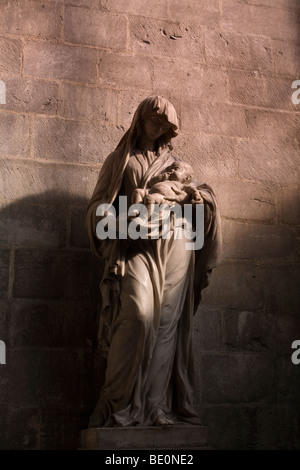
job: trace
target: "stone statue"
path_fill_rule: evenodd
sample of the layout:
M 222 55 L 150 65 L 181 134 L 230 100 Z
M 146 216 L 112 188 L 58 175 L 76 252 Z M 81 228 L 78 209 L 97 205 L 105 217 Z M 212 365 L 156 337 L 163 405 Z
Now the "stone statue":
M 89 427 L 114 426 L 133 426 L 170 425 L 178 423 L 200 424 L 200 420 L 193 406 L 193 375 L 192 320 L 201 299 L 201 290 L 207 286 L 210 273 L 220 262 L 221 250 L 220 219 L 214 194 L 209 185 L 192 182 L 191 169 L 172 153 L 171 139 L 178 135 L 178 123 L 176 111 L 168 100 L 159 96 L 150 96 L 141 102 L 135 113 L 130 127 L 114 150 L 104 162 L 93 194 L 87 209 L 86 222 L 93 251 L 104 260 L 105 265 L 100 287 L 102 298 L 99 329 L 99 345 L 107 360 L 105 379 L 97 405 L 90 419 Z M 126 196 L 130 203 L 135 199 L 141 201 L 152 196 L 156 198 L 160 193 L 163 199 L 185 202 L 187 197 L 193 205 L 204 204 L 204 247 L 200 250 L 187 250 L 184 235 L 180 238 L 175 237 L 171 227 L 169 238 L 147 239 L 99 239 L 96 235 L 97 218 L 96 211 L 100 204 L 111 204 L 120 218 L 118 196 Z M 166 182 L 169 188 L 161 187 Z

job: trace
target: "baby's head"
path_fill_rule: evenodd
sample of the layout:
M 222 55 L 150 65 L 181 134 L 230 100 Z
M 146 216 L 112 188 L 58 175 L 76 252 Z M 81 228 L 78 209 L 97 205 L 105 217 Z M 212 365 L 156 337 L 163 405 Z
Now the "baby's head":
M 176 161 L 165 170 L 169 175 L 168 179 L 178 181 L 182 183 L 190 183 L 192 180 L 193 175 L 193 171 L 192 167 L 188 163 L 181 161 Z

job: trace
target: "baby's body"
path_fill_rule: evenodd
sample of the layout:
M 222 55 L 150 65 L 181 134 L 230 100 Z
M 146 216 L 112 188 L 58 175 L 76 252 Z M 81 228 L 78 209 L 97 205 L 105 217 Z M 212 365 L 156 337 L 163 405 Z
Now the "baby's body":
M 183 204 L 191 202 L 198 203 L 204 203 L 200 192 L 194 184 L 190 182 L 192 179 L 192 168 L 184 162 L 176 161 L 163 173 L 155 177 L 150 180 L 146 189 L 137 188 L 133 193 L 132 202 L 133 204 L 142 203 L 148 206 L 152 204 L 166 204 L 171 205 L 175 203 Z

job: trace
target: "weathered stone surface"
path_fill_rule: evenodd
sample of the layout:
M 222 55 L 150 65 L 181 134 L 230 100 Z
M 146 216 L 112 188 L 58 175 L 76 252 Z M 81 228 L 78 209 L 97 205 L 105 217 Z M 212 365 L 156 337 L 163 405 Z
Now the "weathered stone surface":
M 194 347 L 195 351 L 214 350 L 218 350 L 222 349 L 223 345 L 222 338 L 222 310 L 208 307 L 200 307 L 198 311 L 194 317 Z
M 299 394 L 300 384 L 300 368 L 295 365 L 291 360 L 291 355 L 294 350 L 290 348 L 290 354 L 286 355 L 282 355 L 278 357 L 277 362 L 277 373 L 279 378 L 278 385 L 278 401 L 281 403 L 288 403 L 291 405 L 295 405 L 300 406 L 300 398 Z M 295 332 L 295 339 L 300 339 L 300 331 Z
M 99 6 L 99 0 L 64 0 L 65 5 L 71 5 L 81 7 L 86 7 L 92 9 L 92 8 L 97 9 Z
M 193 165 L 195 176 L 199 182 L 207 182 L 207 178 L 213 178 L 222 175 L 222 179 L 237 176 L 237 163 L 235 155 L 235 144 L 233 140 L 223 137 L 200 134 L 191 135 L 183 132 L 174 140 L 174 153 L 185 161 L 187 161 Z
M 1 450 L 35 450 L 39 449 L 40 433 L 40 413 L 35 403 L 34 405 L 25 407 L 21 405 L 1 408 L 0 443 Z
M 99 53 L 99 80 L 100 84 L 106 84 L 115 87 L 117 86 L 121 88 L 138 88 L 146 90 L 151 88 L 151 81 L 152 69 L 153 67 L 150 58 L 140 55 L 140 56 L 120 54 L 117 55 L 110 52 L 103 52 L 105 51 Z M 137 68 L 137 62 L 139 65 Z
M 114 450 L 118 449 L 121 450 L 146 449 L 150 450 L 161 449 L 189 449 L 201 448 L 207 445 L 207 429 L 203 426 L 171 426 L 166 428 L 158 427 L 137 427 L 91 428 L 82 431 L 81 436 L 81 448 L 88 450 L 106 450 L 110 449 Z
M 89 248 L 90 244 L 87 232 L 85 225 L 85 218 L 86 208 L 71 208 L 70 213 L 70 233 L 68 242 L 70 246 L 80 248 Z
M 150 90 L 148 92 L 146 91 L 135 90 L 135 91 L 126 90 L 119 93 L 121 103 L 120 108 L 120 124 L 125 131 L 129 127 L 132 121 L 134 113 L 137 108 L 138 104 L 144 99 L 152 94 Z M 171 99 L 167 94 L 166 98 Z M 174 100 L 174 106 L 177 104 Z
M 178 0 L 172 0 L 169 5 L 171 18 L 178 21 L 189 24 L 193 23 L 193 22 L 207 26 L 208 25 L 218 25 L 220 17 L 219 3 L 218 0 L 213 0 L 209 1 L 205 0 L 188 0 L 183 3 L 182 1 Z
M 97 51 L 89 48 L 71 46 L 59 44 L 41 43 L 29 41 L 24 47 L 24 73 L 26 77 L 33 77 L 46 78 L 60 80 L 68 80 L 76 82 L 95 83 L 97 71 Z
M 248 109 L 246 112 L 248 127 L 250 131 L 250 139 L 258 141 L 266 141 L 273 143 L 285 144 L 287 146 L 293 146 L 296 139 L 300 140 L 300 123 L 294 115 L 290 113 L 267 111 L 256 109 Z
M 197 25 L 187 26 L 180 24 L 167 21 L 153 20 L 134 16 L 129 19 L 130 37 L 130 49 L 135 52 L 150 54 L 155 57 L 158 55 L 175 58 L 186 58 L 187 47 L 189 51 L 189 59 L 204 63 L 204 46 L 203 33 L 201 27 Z
M 259 5 L 254 5 L 243 2 L 243 4 L 237 0 L 228 0 L 223 4 L 221 26 L 222 28 L 241 33 L 245 32 L 264 36 L 272 38 L 297 41 L 298 35 L 299 20 L 294 11 L 277 9 L 278 8 L 269 8 Z
M 232 102 L 256 106 L 279 109 L 286 109 L 291 110 L 296 108 L 292 101 L 292 96 L 293 90 L 291 87 L 292 83 L 291 79 L 266 76 L 260 75 L 257 71 L 252 72 L 230 71 L 229 74 L 229 94 Z
M 41 2 L 33 0 L 24 0 L 20 2 L 4 0 L 1 6 L 0 28 L 2 34 L 16 34 L 33 36 L 46 39 L 56 39 L 60 37 L 60 28 L 62 20 L 60 4 L 57 2 Z
M 249 224 L 242 222 L 224 220 L 222 224 L 223 230 L 223 245 L 225 258 L 244 259 L 262 259 L 266 260 L 270 259 L 283 260 L 288 261 L 297 259 L 297 240 L 294 231 L 289 227 L 279 225 Z
M 204 34 L 205 42 L 205 54 L 207 59 L 207 63 L 222 66 L 232 67 L 242 69 L 265 71 L 271 71 L 273 68 L 272 53 L 269 39 L 264 37 L 259 38 L 251 35 L 231 33 L 227 31 L 223 32 L 210 30 L 206 30 Z
M 259 309 L 263 308 L 264 300 L 263 272 L 261 268 L 252 263 L 240 262 L 226 262 L 224 261 L 222 265 L 215 269 L 212 274 L 209 287 L 203 291 L 203 306 L 207 307 L 214 306 L 242 309 Z
M 94 297 L 98 290 L 100 279 L 99 261 L 88 252 L 76 251 L 63 251 L 49 250 L 27 249 L 16 249 L 15 260 L 15 277 L 13 291 L 13 298 L 24 298 L 39 299 L 91 301 Z
M 263 402 L 272 403 L 276 395 L 276 381 L 274 355 L 267 353 L 248 354 L 220 355 L 203 355 L 201 359 L 202 365 L 203 403 L 240 403 Z
M 102 163 L 107 155 L 113 151 L 123 134 L 122 130 L 116 127 L 108 127 L 97 124 L 66 120 L 41 118 L 35 118 L 33 138 L 34 152 L 36 157 L 48 160 L 53 160 L 62 162 L 87 163 L 98 164 Z
M 189 106 L 193 96 L 192 104 L 201 108 L 200 114 L 204 114 L 203 120 L 207 120 L 208 116 L 205 115 L 205 110 L 201 105 L 202 101 L 218 101 L 222 102 L 226 100 L 227 94 L 227 74 L 222 70 L 202 65 L 191 65 L 189 61 L 174 59 L 164 59 L 160 58 L 155 60 L 153 85 L 159 94 L 163 94 L 170 93 L 171 89 L 173 94 L 180 96 L 182 92 L 182 87 L 184 83 L 184 96 L 185 102 L 182 109 L 189 114 Z M 187 118 L 184 114 L 182 117 L 183 126 Z M 188 127 L 193 131 L 194 127 L 190 128 L 190 122 L 189 121 L 184 129 Z M 218 103 L 218 107 L 223 106 Z
M 127 27 L 127 21 L 125 16 L 120 14 L 108 13 L 104 11 L 95 11 L 73 7 L 66 7 L 65 11 L 64 34 L 65 41 L 73 43 L 97 46 L 120 50 L 126 49 Z
M 182 130 L 191 133 L 197 133 L 201 132 L 210 134 L 239 137 L 248 137 L 248 132 L 245 114 L 245 110 L 242 108 L 223 103 L 209 103 L 204 101 L 192 100 L 189 99 L 185 104 L 182 111 Z
M 269 310 L 281 312 L 281 314 L 287 313 L 292 314 L 300 311 L 300 269 L 299 264 L 283 265 L 267 265 L 261 268 L 263 270 L 264 282 L 264 291 L 265 305 Z
M 138 3 L 134 0 L 99 0 L 100 7 L 107 10 L 125 12 L 129 14 L 142 15 L 151 18 L 168 18 L 168 2 L 161 2 L 161 0 L 154 0 L 150 2 L 146 0 L 140 0 Z
M 8 244 L 61 247 L 66 245 L 66 210 L 62 208 L 58 208 L 54 206 L 43 206 L 20 204 L 17 203 L 9 205 L 5 204 L 0 204 L 0 242 L 3 244 Z
M 0 113 L 0 155 L 5 156 L 19 156 L 26 157 L 29 155 L 30 147 L 30 117 L 21 115 L 13 114 L 8 114 Z
M 267 7 L 273 7 L 288 10 L 295 11 L 299 11 L 299 4 L 298 0 L 289 0 L 288 2 L 285 0 L 276 0 L 276 4 L 275 5 L 273 0 L 240 0 L 241 4 L 242 3 L 257 5 L 263 5 Z
M 19 75 L 21 71 L 22 44 L 21 40 L 3 37 L 0 37 L 0 73 L 16 74 Z M 9 57 L 9 60 L 6 59 Z
M 237 450 L 254 449 L 266 449 L 273 450 L 278 448 L 278 440 L 280 443 L 280 435 L 278 431 L 278 420 L 275 406 L 270 406 L 260 405 L 248 407 L 244 405 L 235 407 L 223 405 L 225 406 L 210 406 L 201 409 L 203 421 L 207 424 L 209 431 L 209 439 L 214 449 L 219 450 L 233 449 Z
M 292 187 L 290 188 L 283 188 L 279 190 L 278 195 L 278 218 L 280 223 L 284 223 L 294 225 L 300 225 L 300 202 L 299 191 L 297 187 Z
M 117 122 L 118 96 L 116 91 L 107 89 L 92 87 L 88 87 L 79 85 L 63 84 L 61 90 L 62 96 L 60 106 L 60 114 L 63 116 L 68 118 L 89 120 L 96 121 L 107 121 L 116 124 Z
M 277 319 L 275 313 L 267 313 L 264 311 L 229 310 L 225 311 L 223 316 L 224 334 L 224 342 L 227 348 L 232 351 L 260 351 L 277 350 L 276 334 L 277 324 Z
M 15 350 L 11 349 L 10 351 L 9 360 L 6 365 L 9 376 L 7 400 L 8 404 L 21 404 L 24 406 L 35 405 L 46 397 L 46 387 L 48 359 L 48 354 L 45 350 L 21 349 Z
M 58 99 L 58 85 L 54 83 L 43 81 L 45 80 L 38 80 L 24 79 L 20 77 L 10 76 L 2 78 L 6 85 L 6 102 L 5 109 L 20 112 L 26 112 L 42 114 L 50 114 L 54 115 L 57 113 Z
M 80 446 L 80 442 L 79 438 L 80 434 L 80 430 L 87 426 L 89 416 L 93 410 L 81 410 L 78 406 L 68 407 L 61 405 L 52 406 L 48 403 L 46 406 L 42 406 L 40 411 L 41 415 L 40 449 L 44 450 L 55 450 L 59 449 L 72 450 L 78 450 Z
M 78 204 L 83 205 L 91 197 L 92 189 L 96 183 L 99 171 L 99 168 L 84 167 L 76 165 L 70 165 L 43 163 L 29 161 L 8 159 L 0 159 L 0 170 L 1 174 L 0 185 L 0 199 L 4 201 L 15 201 L 21 199 L 28 203 L 44 204 L 55 204 L 59 203 Z
M 253 142 L 247 141 L 240 141 L 237 146 L 239 162 L 239 176 L 243 178 L 259 181 L 263 181 L 277 183 L 285 186 L 297 183 L 299 180 L 299 164 L 298 166 L 299 151 L 297 147 L 286 146 L 276 143 Z
M 93 358 L 90 350 L 63 349 L 59 350 L 52 349 L 48 352 L 47 375 L 45 382 L 46 391 L 43 402 L 51 407 L 58 406 L 63 406 L 66 402 L 70 406 L 83 406 L 93 401 L 94 390 L 93 389 Z
M 279 40 L 273 40 L 272 43 L 273 58 L 275 65 L 276 72 L 283 75 L 288 75 L 296 79 L 300 74 L 300 46 L 296 44 Z
M 8 294 L 9 276 L 9 266 L 10 254 L 10 250 L 5 248 L 0 248 L 0 299 L 6 299 Z
M 291 346 L 295 339 L 300 339 L 300 320 L 299 316 L 298 311 L 284 313 L 283 311 L 279 311 L 277 315 L 276 342 L 277 341 L 276 347 L 277 351 L 287 355 L 291 358 L 291 356 L 294 351 Z M 298 296 L 294 291 L 293 296 Z
M 273 185 L 254 181 L 240 181 L 237 179 L 227 179 L 218 180 L 216 176 L 210 183 L 218 199 L 221 215 L 231 219 L 238 219 L 248 221 L 264 221 L 275 222 L 277 215 L 276 201 L 277 191 L 277 187 Z
M 16 348 L 20 347 L 43 348 L 50 348 L 89 347 L 96 342 L 97 332 L 98 309 L 95 301 L 97 297 L 95 293 L 94 302 L 56 302 L 22 300 L 14 301 L 11 306 L 10 313 L 10 334 L 9 341 L 10 347 Z

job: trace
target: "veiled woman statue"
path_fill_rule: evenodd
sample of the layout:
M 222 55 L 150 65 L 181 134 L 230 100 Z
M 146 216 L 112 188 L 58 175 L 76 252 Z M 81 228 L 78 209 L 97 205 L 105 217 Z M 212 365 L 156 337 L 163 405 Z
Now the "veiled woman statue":
M 193 407 L 193 375 L 192 320 L 201 299 L 201 290 L 207 286 L 209 276 L 213 268 L 219 264 L 221 244 L 220 220 L 215 197 L 211 188 L 205 184 L 194 183 L 201 196 L 192 204 L 204 203 L 204 244 L 201 250 L 187 250 L 185 237 L 176 238 L 171 226 L 169 238 L 127 240 L 121 239 L 99 239 L 96 234 L 97 219 L 96 212 L 100 204 L 114 205 L 117 215 L 119 195 L 126 196 L 130 205 L 133 193 L 137 188 L 146 189 L 148 182 L 156 176 L 162 175 L 166 169 L 179 159 L 173 155 L 171 141 L 178 133 L 178 123 L 176 111 L 170 101 L 160 96 L 150 96 L 140 103 L 135 113 L 130 127 L 114 150 L 106 159 L 100 172 L 96 186 L 87 210 L 86 222 L 93 251 L 104 260 L 104 270 L 100 286 L 102 300 L 99 329 L 100 348 L 107 358 L 105 379 L 97 405 L 90 419 L 89 426 L 134 426 L 169 425 L 183 422 L 198 425 L 200 421 Z

